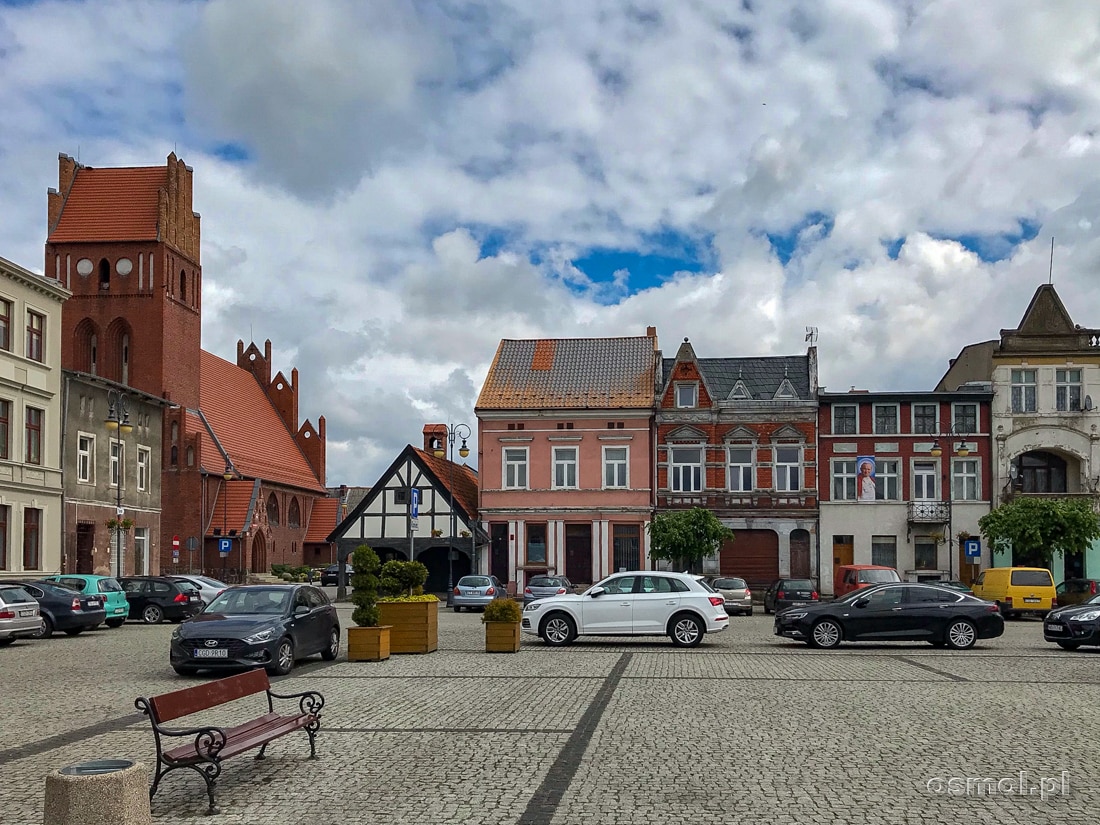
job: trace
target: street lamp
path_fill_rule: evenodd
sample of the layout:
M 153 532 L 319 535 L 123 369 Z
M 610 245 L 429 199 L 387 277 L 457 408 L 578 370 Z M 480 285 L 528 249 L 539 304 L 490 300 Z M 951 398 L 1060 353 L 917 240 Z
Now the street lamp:
M 122 524 L 124 512 L 122 505 L 123 462 L 122 445 L 122 434 L 131 433 L 133 428 L 129 415 L 129 396 L 120 390 L 108 390 L 107 397 L 109 408 L 104 424 L 107 429 L 116 434 L 112 441 L 116 459 L 114 463 L 116 495 L 115 536 L 115 578 L 123 576 L 122 551 Z
M 231 465 L 227 459 L 225 470 L 223 472 L 223 478 L 226 483 L 222 492 L 223 506 L 223 528 L 222 532 L 229 544 L 230 552 L 232 543 L 228 537 L 227 516 L 228 482 L 233 479 L 235 474 Z M 222 581 L 226 582 L 227 568 L 229 552 L 226 552 L 223 556 L 223 562 Z
M 936 435 L 929 454 L 937 459 L 944 454 L 946 444 L 948 453 L 963 458 L 970 455 L 967 439 L 970 434 L 969 429 L 953 422 L 950 427 Z M 954 555 L 957 549 L 952 538 L 953 495 L 951 488 L 951 475 L 950 458 L 943 463 L 943 485 L 946 507 L 946 519 L 944 533 L 944 541 L 950 545 L 949 558 L 949 574 L 953 577 Z
M 454 467 L 453 456 L 456 437 L 462 439 L 458 454 L 463 458 L 467 458 L 470 452 L 466 440 L 471 434 L 471 429 L 467 424 L 459 423 L 447 427 L 446 434 L 450 456 L 449 482 L 451 527 L 448 549 L 448 605 L 452 604 L 453 594 L 453 563 L 454 543 L 457 527 L 454 491 Z M 444 445 L 438 438 L 434 438 L 432 444 L 434 457 L 443 458 L 445 454 Z

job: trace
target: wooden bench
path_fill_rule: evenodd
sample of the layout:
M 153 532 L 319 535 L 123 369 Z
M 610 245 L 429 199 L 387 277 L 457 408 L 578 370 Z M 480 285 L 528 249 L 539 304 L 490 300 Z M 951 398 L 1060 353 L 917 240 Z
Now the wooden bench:
M 319 728 L 324 699 L 320 693 L 312 691 L 282 695 L 271 692 L 268 674 L 262 668 L 149 698 L 137 698 L 135 706 L 150 718 L 156 743 L 157 769 L 149 791 L 151 800 L 162 778 L 176 768 L 192 768 L 206 780 L 210 814 L 220 812 L 215 803 L 215 787 L 223 761 L 258 747 L 257 759 L 263 759 L 267 745 L 275 739 L 298 730 L 304 730 L 310 739 L 310 758 L 316 758 L 315 737 Z M 232 727 L 202 726 L 184 729 L 170 729 L 164 723 L 259 693 L 266 693 L 268 712 Z M 287 715 L 275 713 L 274 699 L 286 700 L 298 699 L 298 711 Z M 189 743 L 168 749 L 162 737 L 194 737 Z

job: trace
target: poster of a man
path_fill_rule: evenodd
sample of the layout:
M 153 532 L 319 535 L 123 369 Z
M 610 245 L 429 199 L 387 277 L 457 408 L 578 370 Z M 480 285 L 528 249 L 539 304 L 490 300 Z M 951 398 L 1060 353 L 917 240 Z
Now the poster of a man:
M 862 501 L 875 501 L 876 497 L 875 460 L 873 456 L 858 456 L 857 461 L 857 500 Z

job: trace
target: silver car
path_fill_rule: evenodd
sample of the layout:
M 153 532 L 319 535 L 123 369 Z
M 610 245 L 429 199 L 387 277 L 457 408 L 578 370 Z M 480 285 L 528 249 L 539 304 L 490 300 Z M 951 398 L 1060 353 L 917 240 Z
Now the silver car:
M 753 612 L 753 606 L 751 590 L 744 579 L 733 577 L 713 577 L 709 581 L 710 586 L 724 597 L 724 608 L 729 615 L 740 614 L 751 616 Z
M 532 576 L 524 590 L 524 606 L 537 599 L 570 593 L 574 592 L 574 588 L 568 577 L 557 575 L 536 575 Z
M 21 587 L 13 585 L 5 585 L 0 581 L 0 646 L 7 646 L 19 638 L 33 637 L 40 632 L 42 625 L 38 602 L 34 597 Z
M 204 606 L 209 604 L 223 591 L 230 586 L 225 583 L 208 577 L 197 575 L 170 575 L 169 578 L 178 582 L 188 583 L 198 590 Z
M 493 575 L 469 575 L 461 578 L 453 589 L 451 603 L 455 613 L 459 613 L 464 606 L 467 610 L 483 609 L 494 599 L 506 597 L 505 586 Z

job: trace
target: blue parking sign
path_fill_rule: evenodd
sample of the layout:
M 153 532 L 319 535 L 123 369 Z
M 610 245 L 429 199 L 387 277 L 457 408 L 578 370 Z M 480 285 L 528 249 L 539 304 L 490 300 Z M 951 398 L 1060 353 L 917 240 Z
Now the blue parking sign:
M 411 519 L 418 519 L 419 495 L 419 489 L 414 487 L 411 491 Z
M 218 550 L 220 555 L 224 557 L 229 555 L 232 545 L 231 539 L 227 538 L 220 538 L 218 541 Z
M 965 555 L 969 558 L 980 558 L 981 554 L 981 548 L 980 539 L 971 538 L 964 540 L 963 544 Z

